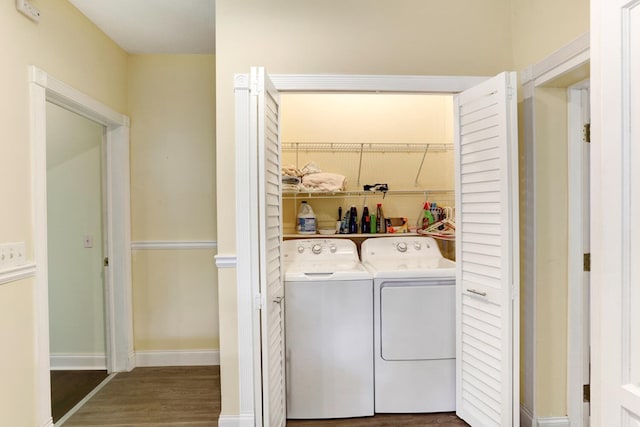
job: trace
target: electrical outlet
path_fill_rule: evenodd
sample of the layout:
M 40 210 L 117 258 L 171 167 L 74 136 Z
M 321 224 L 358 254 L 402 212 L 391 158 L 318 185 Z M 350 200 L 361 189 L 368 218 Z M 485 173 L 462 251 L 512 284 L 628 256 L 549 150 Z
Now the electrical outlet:
M 0 270 L 22 265 L 26 263 L 26 246 L 24 242 L 19 242 L 13 243 L 0 244 Z
M 40 18 L 40 11 L 28 0 L 16 0 L 16 9 L 27 17 L 35 22 L 39 22 Z

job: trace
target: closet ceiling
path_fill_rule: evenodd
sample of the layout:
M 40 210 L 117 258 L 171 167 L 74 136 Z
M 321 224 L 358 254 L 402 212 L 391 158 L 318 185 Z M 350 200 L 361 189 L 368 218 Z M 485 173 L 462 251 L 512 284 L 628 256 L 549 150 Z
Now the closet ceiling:
M 68 0 L 122 48 L 129 53 L 140 54 L 210 54 L 215 52 L 215 0 Z

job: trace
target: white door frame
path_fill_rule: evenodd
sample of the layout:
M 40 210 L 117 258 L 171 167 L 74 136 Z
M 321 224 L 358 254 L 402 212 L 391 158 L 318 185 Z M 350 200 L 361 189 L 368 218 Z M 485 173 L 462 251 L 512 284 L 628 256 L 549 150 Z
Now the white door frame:
M 49 330 L 48 299 L 48 274 L 46 162 L 46 101 L 51 102 L 100 124 L 106 127 L 106 207 L 107 211 L 106 238 L 109 243 L 108 255 L 110 272 L 105 278 L 105 315 L 107 368 L 109 372 L 126 371 L 133 369 L 133 338 L 131 292 L 130 195 L 129 154 L 129 118 L 113 110 L 34 66 L 30 66 L 28 70 L 31 108 L 30 135 L 32 154 L 32 197 L 34 256 L 36 265 L 34 301 L 35 314 L 37 414 L 36 418 L 39 426 L 53 426 L 51 419 Z
M 397 76 L 359 75 L 319 75 L 282 74 L 269 76 L 279 92 L 333 92 L 446 93 L 453 94 L 466 90 L 484 81 L 490 77 L 476 76 Z M 260 416 L 261 374 L 255 363 L 260 357 L 261 344 L 255 322 L 255 285 L 250 278 L 256 275 L 239 268 L 237 275 L 238 329 L 239 417 L 223 416 L 219 422 L 220 426 L 232 425 L 251 426 L 257 425 L 256 417 Z M 251 142 L 244 128 L 236 126 L 236 212 L 247 212 L 246 207 L 252 205 L 251 183 L 246 161 L 239 167 L 240 157 L 245 161 L 256 148 L 250 146 Z M 257 237 L 250 238 L 244 222 L 239 217 L 236 223 L 236 237 L 243 236 L 237 243 L 237 265 L 251 265 L 248 245 Z M 237 74 L 235 78 L 235 88 L 244 94 L 245 102 L 248 102 L 247 93 L 249 89 L 248 77 L 244 74 Z M 248 112 L 247 105 L 236 105 L 236 125 Z
M 589 33 L 585 33 L 539 62 L 524 69 L 520 75 L 523 90 L 524 120 L 522 128 L 524 129 L 523 152 L 525 160 L 525 212 L 532 212 L 536 205 L 535 190 L 535 110 L 534 105 L 536 87 L 567 87 L 576 81 L 570 81 L 575 72 L 590 63 L 590 47 Z M 536 230 L 534 221 L 526 221 L 526 245 L 523 256 L 530 262 L 525 271 L 525 315 L 523 319 L 524 327 L 524 354 L 525 382 L 522 396 L 521 421 L 523 427 L 536 425 L 535 401 L 536 333 L 536 308 L 535 273 L 536 251 L 535 242 Z M 583 396 L 582 385 L 583 337 L 582 328 L 570 328 L 568 332 L 567 355 L 568 364 L 567 375 L 567 403 L 568 421 L 573 426 L 582 426 L 582 404 Z M 568 260 L 569 264 L 568 325 L 582 325 L 583 309 L 582 274 L 577 273 L 578 267 L 582 272 L 582 254 L 577 261 L 575 251 L 582 251 L 582 242 L 578 241 L 575 233 L 570 231 Z M 568 220 L 571 228 L 573 221 L 582 225 L 580 189 L 573 188 L 576 184 L 572 177 L 582 173 L 582 165 L 573 161 L 583 158 L 572 159 L 573 154 L 569 151 L 569 194 L 575 197 L 570 200 Z

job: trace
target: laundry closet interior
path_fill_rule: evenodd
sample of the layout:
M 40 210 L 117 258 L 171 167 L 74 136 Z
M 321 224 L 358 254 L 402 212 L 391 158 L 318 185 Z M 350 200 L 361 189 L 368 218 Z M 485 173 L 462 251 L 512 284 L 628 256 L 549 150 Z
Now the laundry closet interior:
M 299 235 L 296 230 L 298 212 L 302 201 L 306 201 L 314 210 L 318 230 L 335 229 L 340 207 L 344 215 L 353 206 L 357 208 L 359 226 L 365 205 L 371 214 L 375 214 L 377 204 L 382 203 L 385 218 L 406 219 L 407 232 L 415 233 L 416 224 L 426 201 L 440 207 L 453 209 L 455 202 L 454 192 L 453 95 L 443 94 L 374 93 L 280 93 L 281 163 L 283 167 L 292 166 L 300 170 L 310 163 L 323 172 L 345 176 L 346 184 L 343 191 L 317 191 L 312 188 L 295 191 L 283 189 L 282 206 L 284 239 L 307 237 Z M 366 238 L 380 235 L 362 235 L 359 227 L 356 235 L 340 234 L 321 237 L 350 238 L 359 244 Z M 444 256 L 455 259 L 455 243 L 440 241 L 440 246 Z M 375 184 L 385 184 L 388 191 L 384 192 L 364 189 Z
M 446 412 L 455 410 L 455 263 L 454 234 L 445 239 L 425 238 L 419 234 L 426 202 L 435 211 L 438 206 L 454 225 L 455 194 L 453 96 L 438 94 L 366 93 L 280 93 L 281 164 L 283 169 L 282 212 L 286 355 L 287 375 L 287 414 L 289 419 L 359 417 L 381 412 L 396 413 Z M 363 209 L 375 215 L 379 203 L 391 227 L 384 233 L 362 231 Z M 298 215 L 304 202 L 312 207 L 318 234 L 300 234 Z M 354 207 L 357 212 L 357 233 L 337 232 L 337 222 Z M 284 185 L 285 178 L 302 174 L 300 184 Z M 331 174 L 326 184 L 306 179 L 310 177 Z M 371 262 L 380 267 L 374 273 Z M 435 276 L 427 270 L 441 270 Z

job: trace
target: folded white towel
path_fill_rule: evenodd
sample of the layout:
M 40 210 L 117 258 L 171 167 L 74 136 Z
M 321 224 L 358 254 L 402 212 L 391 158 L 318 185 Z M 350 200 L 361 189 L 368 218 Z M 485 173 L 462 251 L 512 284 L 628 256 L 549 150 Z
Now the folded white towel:
M 304 176 L 302 179 L 302 183 L 301 187 L 305 187 L 303 191 L 343 191 L 346 187 L 346 177 L 343 175 L 332 173 L 313 173 Z

